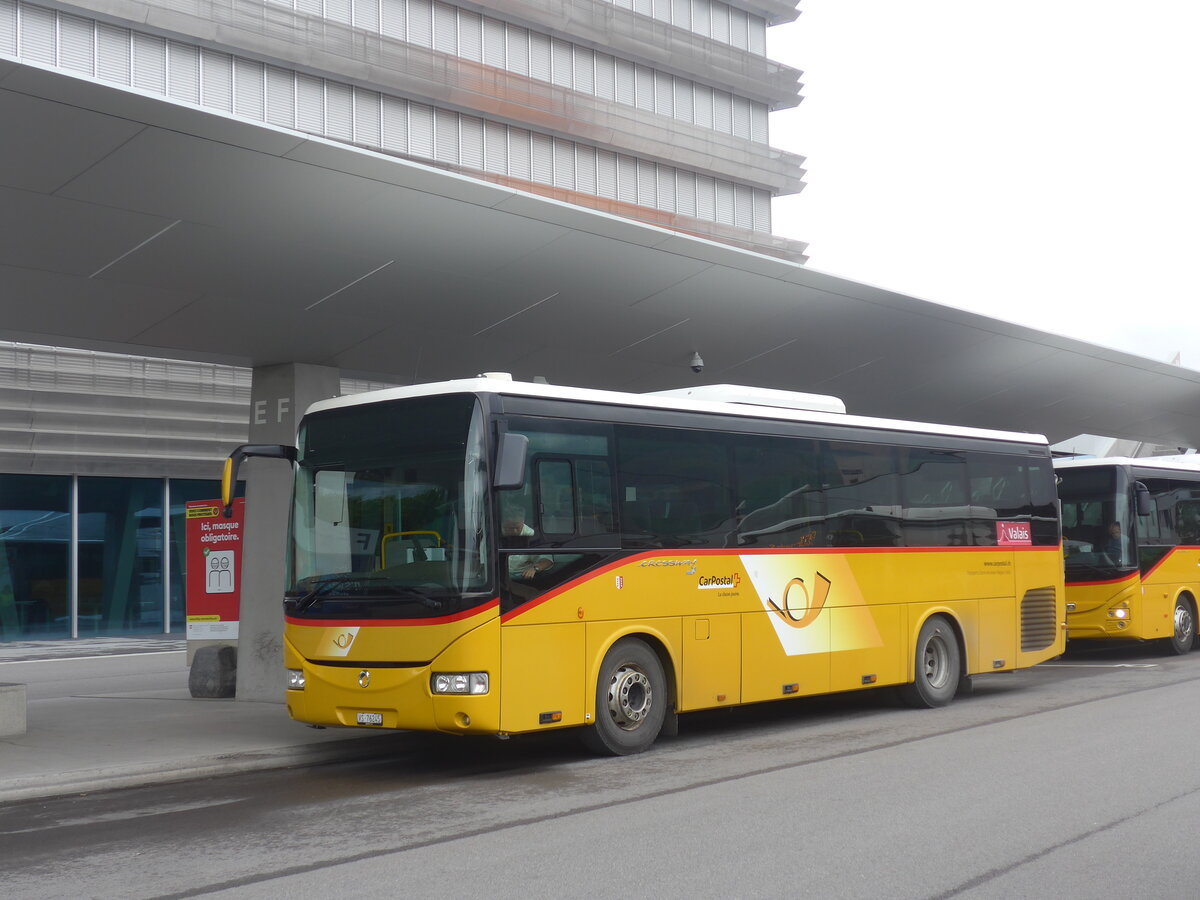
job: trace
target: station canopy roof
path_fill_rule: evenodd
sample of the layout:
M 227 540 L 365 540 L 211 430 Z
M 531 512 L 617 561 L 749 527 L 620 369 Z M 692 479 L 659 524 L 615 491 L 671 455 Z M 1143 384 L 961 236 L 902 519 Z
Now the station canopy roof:
M 790 263 L 375 153 L 0 58 L 0 339 L 254 366 L 296 362 L 340 367 L 343 373 L 407 384 L 506 370 L 521 379 L 632 392 L 731 383 L 836 395 L 856 414 L 1042 433 L 1056 441 L 1087 432 L 1175 446 L 1200 446 L 1200 373 L 841 279 Z M 699 375 L 689 366 L 696 351 L 706 364 Z

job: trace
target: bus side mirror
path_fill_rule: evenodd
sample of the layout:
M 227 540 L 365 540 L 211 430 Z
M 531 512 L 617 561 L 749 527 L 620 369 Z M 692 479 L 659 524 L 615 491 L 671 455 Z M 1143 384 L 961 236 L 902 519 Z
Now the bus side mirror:
M 523 488 L 525 483 L 526 460 L 529 440 L 526 435 L 506 431 L 500 437 L 493 483 L 495 488 Z
M 1140 482 L 1134 482 L 1135 502 L 1135 511 L 1138 516 L 1148 516 L 1153 512 L 1150 493 L 1146 485 Z
M 224 463 L 221 488 L 221 500 L 224 517 L 229 518 L 232 514 L 233 493 L 236 486 L 238 470 L 242 461 L 247 457 L 255 456 L 282 459 L 293 462 L 297 459 L 297 451 L 295 447 L 284 445 L 261 445 L 245 444 L 234 449 Z

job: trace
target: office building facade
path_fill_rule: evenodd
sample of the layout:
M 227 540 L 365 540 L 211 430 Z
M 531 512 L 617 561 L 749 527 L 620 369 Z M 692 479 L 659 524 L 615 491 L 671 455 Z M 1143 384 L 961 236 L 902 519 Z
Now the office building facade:
M 772 236 L 770 199 L 803 188 L 802 158 L 769 146 L 768 112 L 799 102 L 799 72 L 766 57 L 766 29 L 798 15 L 790 0 L 560 0 L 495 0 L 457 5 L 429 0 L 123 0 L 44 5 L 18 0 L 0 0 L 0 53 L 185 104 L 384 152 L 704 237 L 803 262 L 804 243 Z

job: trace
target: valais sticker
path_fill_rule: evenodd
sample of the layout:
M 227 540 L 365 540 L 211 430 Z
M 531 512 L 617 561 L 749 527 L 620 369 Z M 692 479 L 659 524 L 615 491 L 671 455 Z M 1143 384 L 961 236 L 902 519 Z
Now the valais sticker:
M 1028 546 L 1032 545 L 1031 527 L 1029 523 L 1021 522 L 996 522 L 996 537 L 998 546 Z

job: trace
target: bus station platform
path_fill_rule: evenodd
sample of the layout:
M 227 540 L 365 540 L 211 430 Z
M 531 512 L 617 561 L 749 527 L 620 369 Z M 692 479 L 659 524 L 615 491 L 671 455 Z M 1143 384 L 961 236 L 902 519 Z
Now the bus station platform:
M 0 735 L 0 804 L 263 770 L 387 755 L 400 735 L 352 729 L 313 729 L 289 719 L 284 703 L 192 698 L 189 690 L 185 640 L 168 636 L 148 636 L 144 638 L 106 638 L 0 644 L 0 684 L 24 686 L 25 718 L 23 734 Z

